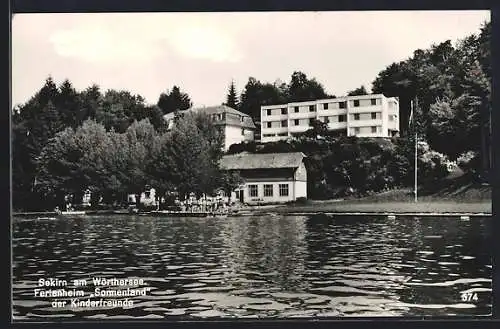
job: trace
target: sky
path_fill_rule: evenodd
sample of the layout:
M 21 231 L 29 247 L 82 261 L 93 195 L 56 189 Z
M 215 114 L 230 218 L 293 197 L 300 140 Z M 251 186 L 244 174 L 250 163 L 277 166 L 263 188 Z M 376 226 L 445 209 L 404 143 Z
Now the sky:
M 490 11 L 354 11 L 350 12 L 283 12 L 225 13 L 143 13 L 17 14 L 12 20 L 12 105 L 24 103 L 42 87 L 47 77 L 51 76 L 57 84 L 68 78 L 77 90 L 82 90 L 95 83 L 103 90 L 112 89 L 125 90 L 144 96 L 148 104 L 156 103 L 160 94 L 176 85 L 189 94 L 195 106 L 221 104 L 225 99 L 229 85 L 233 80 L 239 94 L 251 76 L 263 82 L 289 81 L 293 71 L 302 71 L 310 78 L 316 78 L 329 94 L 340 96 L 362 85 L 370 91 L 372 82 L 380 71 L 392 63 L 411 57 L 414 50 L 423 49 L 447 40 L 456 41 L 479 31 L 482 24 L 490 19 Z

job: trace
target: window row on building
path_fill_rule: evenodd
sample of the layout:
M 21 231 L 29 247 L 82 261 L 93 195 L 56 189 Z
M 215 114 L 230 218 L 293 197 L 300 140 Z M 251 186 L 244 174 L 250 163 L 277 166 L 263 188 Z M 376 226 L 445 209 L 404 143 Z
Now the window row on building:
M 310 118 L 306 119 L 296 119 L 276 121 L 269 121 L 265 122 L 267 128 L 271 128 L 288 127 L 290 120 L 290 125 L 295 126 L 300 126 L 302 125 L 307 126 L 311 125 L 316 118 Z M 350 114 L 350 119 L 355 121 L 362 120 L 377 120 L 382 118 L 382 112 L 372 112 L 370 113 L 360 113 Z M 323 116 L 317 119 L 325 123 L 346 122 L 347 118 L 346 113 L 341 115 L 327 116 Z M 389 118 L 390 122 L 394 120 L 394 116 L 390 115 Z
M 370 99 L 351 100 L 349 105 L 352 107 L 357 107 L 374 106 L 381 105 L 381 99 L 377 98 Z M 347 101 L 339 101 L 341 102 L 322 103 L 317 106 L 324 110 L 335 109 L 347 109 Z M 266 109 L 264 113 L 268 116 L 275 115 L 288 115 L 288 107 L 282 107 L 284 108 Z M 307 105 L 301 107 L 307 109 L 311 112 L 316 112 L 317 105 Z M 300 106 L 294 106 L 289 109 L 293 109 L 293 113 L 300 113 Z
M 258 184 L 249 184 L 248 187 L 248 195 L 253 198 L 262 197 L 259 194 Z M 273 197 L 274 195 L 274 185 L 272 184 L 264 184 L 263 187 L 263 197 Z M 279 184 L 278 187 L 278 195 L 281 197 L 285 197 L 289 196 L 289 184 Z
M 379 133 L 382 131 L 382 127 L 380 126 L 368 126 L 364 127 L 351 127 L 350 129 L 351 135 L 364 134 L 372 133 L 371 134 Z
M 224 112 L 220 113 L 216 113 L 211 115 L 212 120 L 217 121 L 221 121 L 225 120 L 229 118 L 233 119 L 233 121 L 236 120 L 242 123 L 245 122 L 245 116 L 243 115 L 239 115 L 231 113 L 227 113 Z
M 350 135 L 367 134 L 377 134 L 382 132 L 382 126 L 363 126 L 359 127 L 350 127 L 349 129 Z M 263 136 L 267 138 L 272 137 L 285 137 L 289 135 L 287 131 L 282 133 L 267 133 L 263 135 Z M 289 134 L 292 135 L 296 135 L 293 133 Z M 343 129 L 347 131 L 345 127 Z M 390 137 L 390 132 L 388 134 Z

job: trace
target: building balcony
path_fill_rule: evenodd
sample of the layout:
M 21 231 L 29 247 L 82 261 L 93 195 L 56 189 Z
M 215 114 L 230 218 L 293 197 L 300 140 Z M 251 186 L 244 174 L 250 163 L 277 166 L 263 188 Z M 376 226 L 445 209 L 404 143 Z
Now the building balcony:
M 310 127 L 312 126 L 299 125 L 297 126 L 291 126 L 290 125 L 289 130 L 291 133 L 304 132 L 312 128 Z
M 388 109 L 381 105 L 375 105 L 371 106 L 349 107 L 348 112 L 352 114 L 353 113 L 360 113 L 379 112 L 386 112 L 387 110 Z
M 399 122 L 397 121 L 389 121 L 388 124 L 388 128 L 394 130 L 398 130 L 399 132 Z
M 288 118 L 292 120 L 295 119 L 302 119 L 311 118 L 315 118 L 317 117 L 317 113 L 316 111 L 314 112 L 306 112 L 292 113 L 294 112 L 289 113 Z
M 349 127 L 358 127 L 377 126 L 382 126 L 382 124 L 383 120 L 381 119 L 356 120 L 350 119 L 349 122 Z
M 345 109 L 331 109 L 323 110 L 325 109 L 320 109 L 318 112 L 318 116 L 320 117 L 331 116 L 335 116 L 347 114 L 347 110 Z
M 268 134 L 279 133 L 288 132 L 288 127 L 276 127 L 268 128 L 262 127 L 261 132 L 262 136 L 264 134 Z
M 262 123 L 266 122 L 275 121 L 280 121 L 285 120 L 288 118 L 288 114 L 266 115 L 268 114 L 264 115 L 262 115 L 261 118 Z
M 342 129 L 346 129 L 347 127 L 347 123 L 345 122 L 331 122 L 327 124 L 328 129 L 333 130 Z

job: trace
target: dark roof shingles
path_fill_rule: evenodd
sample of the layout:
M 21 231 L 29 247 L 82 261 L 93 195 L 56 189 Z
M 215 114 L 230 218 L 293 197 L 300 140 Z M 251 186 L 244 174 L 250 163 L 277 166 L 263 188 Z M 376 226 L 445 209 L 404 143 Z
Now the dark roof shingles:
M 290 153 L 266 153 L 258 154 L 242 153 L 231 155 L 227 155 L 222 158 L 220 162 L 221 167 L 227 170 L 237 170 L 260 169 L 294 168 L 298 168 L 306 156 L 301 152 L 292 152 Z
M 215 115 L 225 113 L 225 116 L 223 120 L 215 119 L 215 124 L 224 124 L 233 125 L 241 127 L 250 128 L 255 129 L 256 127 L 252 120 L 250 116 L 225 105 L 221 105 L 219 106 L 215 106 L 192 108 L 182 111 L 178 111 L 181 113 L 188 111 L 199 112 L 203 112 L 209 115 Z M 164 115 L 164 120 L 169 120 L 174 118 L 175 114 L 174 112 Z M 243 122 L 240 120 L 243 115 Z

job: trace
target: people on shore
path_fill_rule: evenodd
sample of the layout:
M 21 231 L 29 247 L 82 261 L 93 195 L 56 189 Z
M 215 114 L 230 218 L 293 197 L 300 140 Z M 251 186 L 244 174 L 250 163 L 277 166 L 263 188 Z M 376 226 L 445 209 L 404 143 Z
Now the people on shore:
M 192 192 L 186 199 L 181 201 L 179 197 L 176 197 L 173 202 L 174 209 L 180 210 L 182 212 L 192 212 L 221 213 L 226 213 L 231 206 L 228 199 L 223 197 L 219 195 L 215 197 L 205 196 L 198 198 Z

